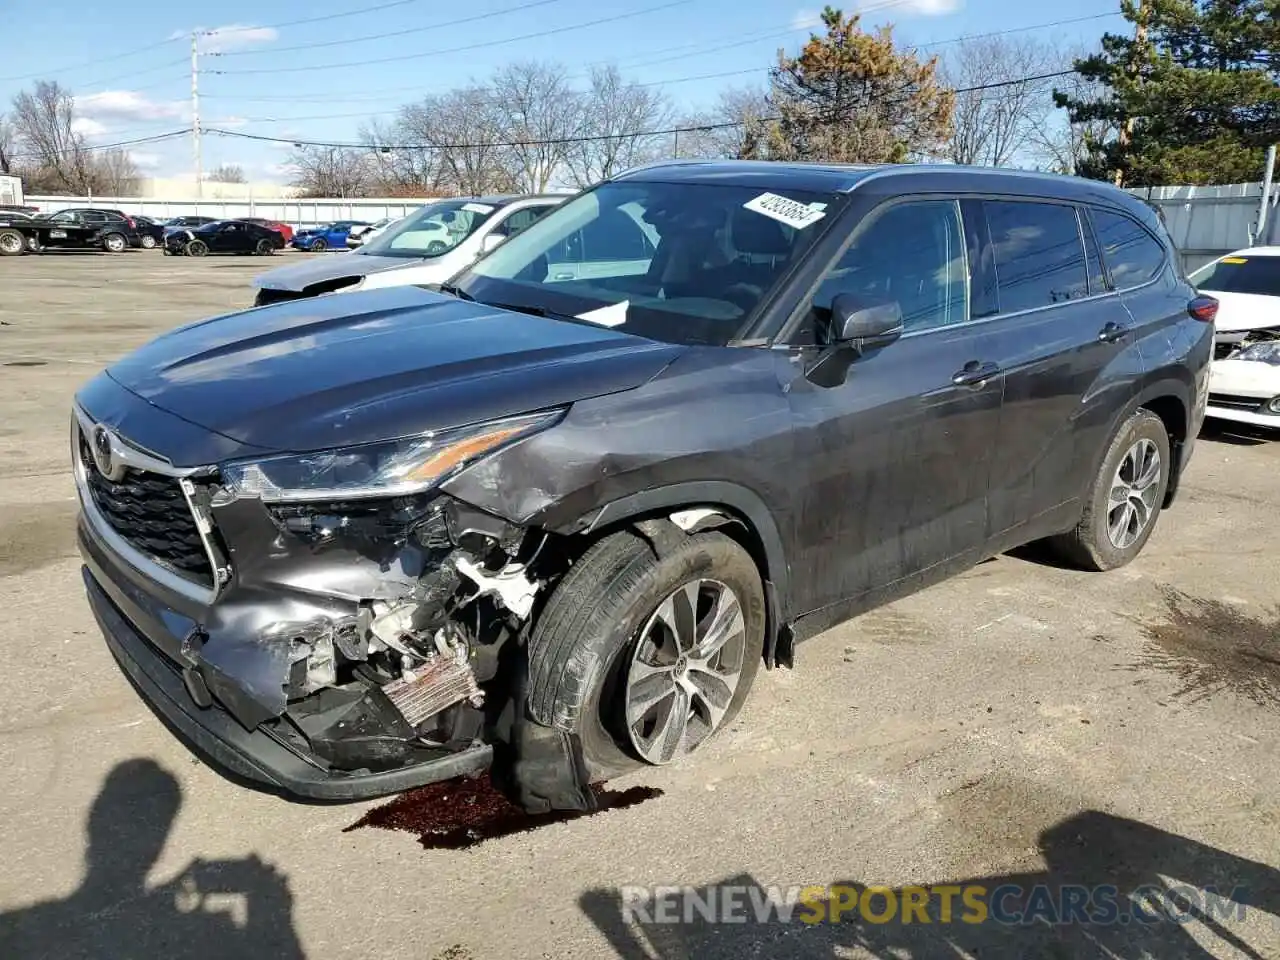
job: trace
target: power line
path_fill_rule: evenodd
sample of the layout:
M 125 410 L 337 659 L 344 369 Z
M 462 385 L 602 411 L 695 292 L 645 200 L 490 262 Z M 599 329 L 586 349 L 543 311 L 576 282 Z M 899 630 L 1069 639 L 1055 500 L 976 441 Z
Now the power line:
M 93 152 L 149 143 L 159 142 L 187 135 L 191 133 L 190 127 L 178 130 L 132 139 L 123 140 L 110 143 L 90 145 L 85 145 L 81 148 L 87 152 Z M 38 161 L 43 158 L 36 155 L 28 155 L 26 156 L 16 156 L 11 159 L 19 161 Z
M 364 149 L 372 151 L 470 149 L 561 145 L 707 131 L 743 126 L 749 123 L 766 123 L 779 121 L 781 117 L 773 116 L 741 120 L 683 126 L 664 129 L 582 137 L 571 137 L 503 142 L 490 142 L 435 144 L 387 144 L 308 140 L 301 138 L 286 138 L 232 131 L 218 128 L 206 128 L 204 132 L 222 136 L 264 142 L 346 149 Z M 953 94 L 970 93 L 1002 88 L 1073 75 L 1075 70 L 1063 70 L 954 89 Z
M 353 16 L 373 13 L 422 1 L 423 0 L 389 0 L 391 1 L 370 6 L 365 6 L 344 12 L 300 19 L 296 20 L 263 25 L 257 29 L 277 29 L 329 21 Z M 205 35 L 217 35 L 219 31 L 207 31 Z
M 98 87 L 124 79 L 151 73 L 178 65 L 183 65 L 188 62 L 185 57 L 126 73 L 78 85 L 84 87 Z
M 985 39 L 1050 28 L 1123 16 L 1120 11 L 1104 13 L 1058 20 L 1039 24 L 977 34 L 968 35 L 920 44 L 921 49 L 954 44 L 974 40 Z
M 0 77 L 0 82 L 7 82 L 41 78 L 52 75 L 80 69 L 84 67 L 113 62 L 161 48 L 173 42 L 179 38 L 171 38 L 108 57 L 90 60 L 57 68 L 45 69 L 33 74 Z
M 413 60 L 453 53 L 464 52 L 565 33 L 632 18 L 691 3 L 694 0 L 669 0 L 662 4 L 608 17 L 498 40 L 480 42 L 461 46 L 369 60 L 344 62 L 324 65 L 325 70 L 329 70 Z M 209 72 L 219 75 L 271 74 L 309 72 L 318 68 L 314 65 L 309 66 L 249 69 L 228 71 L 218 70 Z
M 563 0 L 533 0 L 509 7 L 453 20 L 435 23 L 430 25 L 377 34 L 281 47 L 274 46 L 264 50 L 215 52 L 208 55 L 221 57 L 250 55 L 268 52 L 273 54 L 288 53 L 303 50 L 347 45 L 355 43 L 393 38 L 471 23 L 510 13 L 518 12 L 565 1 Z

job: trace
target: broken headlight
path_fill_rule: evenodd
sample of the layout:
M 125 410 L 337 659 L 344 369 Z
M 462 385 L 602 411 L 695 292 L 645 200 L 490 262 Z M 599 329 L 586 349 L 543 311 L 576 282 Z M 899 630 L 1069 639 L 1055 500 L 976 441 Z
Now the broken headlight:
M 1276 341 L 1255 342 L 1248 345 L 1233 355 L 1229 359 L 1256 361 L 1280 366 L 1280 340 Z
M 563 413 L 561 409 L 393 440 L 329 450 L 229 463 L 219 467 L 223 486 L 213 501 L 225 503 L 241 498 L 255 498 L 267 502 L 326 500 L 397 496 L 425 491 L 473 460 L 557 422 Z

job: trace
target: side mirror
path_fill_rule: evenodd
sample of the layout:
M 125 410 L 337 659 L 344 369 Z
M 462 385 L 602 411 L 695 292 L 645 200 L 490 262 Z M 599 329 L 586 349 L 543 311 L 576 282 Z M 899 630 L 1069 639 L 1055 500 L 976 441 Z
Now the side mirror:
M 497 233 L 491 233 L 482 238 L 480 253 L 481 256 L 490 252 L 498 247 L 506 238 Z
M 832 319 L 831 332 L 833 344 L 849 345 L 859 352 L 869 347 L 886 345 L 896 339 L 903 333 L 904 325 L 900 304 L 896 300 L 869 302 L 853 294 L 844 293 L 836 296 L 832 304 Z

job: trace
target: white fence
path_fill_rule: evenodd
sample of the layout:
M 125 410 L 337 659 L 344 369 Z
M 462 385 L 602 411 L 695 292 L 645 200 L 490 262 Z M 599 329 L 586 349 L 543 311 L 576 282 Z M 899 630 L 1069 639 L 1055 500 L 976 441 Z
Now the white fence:
M 1261 204 L 1262 186 L 1259 182 L 1212 187 L 1172 186 L 1135 189 L 1130 192 L 1147 200 L 1162 211 L 1167 226 L 1182 255 L 1185 268 L 1190 271 L 1226 253 L 1249 246 L 1280 243 L 1280 219 L 1277 215 L 1275 191 L 1270 199 L 1271 205 L 1265 237 L 1255 237 Z
M 222 219 L 253 217 L 276 220 L 297 227 L 307 227 L 344 219 L 374 222 L 384 218 L 398 218 L 437 198 L 373 198 L 351 199 L 330 198 L 310 199 L 279 198 L 234 200 L 204 199 L 169 200 L 92 196 L 41 196 L 27 195 L 26 202 L 47 213 L 73 207 L 94 207 L 114 209 L 159 220 L 186 215 L 207 216 Z

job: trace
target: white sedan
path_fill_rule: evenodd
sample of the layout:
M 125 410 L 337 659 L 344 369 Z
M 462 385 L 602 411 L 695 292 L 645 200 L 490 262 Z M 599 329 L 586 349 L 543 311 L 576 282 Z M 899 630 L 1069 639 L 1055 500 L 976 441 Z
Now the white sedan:
M 1221 258 L 1193 273 L 1189 278 L 1199 291 L 1220 300 L 1216 322 L 1215 359 L 1211 367 L 1208 416 L 1266 427 L 1280 429 L 1280 247 L 1260 247 L 1238 251 Z

